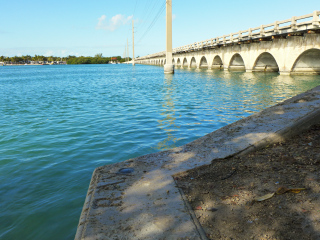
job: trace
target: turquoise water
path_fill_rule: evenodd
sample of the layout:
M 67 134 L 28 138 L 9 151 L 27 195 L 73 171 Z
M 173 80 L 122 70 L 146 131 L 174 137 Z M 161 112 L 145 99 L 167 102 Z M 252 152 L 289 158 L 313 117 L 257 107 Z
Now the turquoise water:
M 282 76 L 272 73 L 253 74 L 240 72 L 177 70 L 173 76 L 164 76 L 162 68 L 156 66 L 106 65 L 84 65 L 68 66 L 34 66 L 0 67 L 0 209 L 0 239 L 73 239 L 93 170 L 99 166 L 182 145 L 235 121 L 320 84 L 320 76 Z

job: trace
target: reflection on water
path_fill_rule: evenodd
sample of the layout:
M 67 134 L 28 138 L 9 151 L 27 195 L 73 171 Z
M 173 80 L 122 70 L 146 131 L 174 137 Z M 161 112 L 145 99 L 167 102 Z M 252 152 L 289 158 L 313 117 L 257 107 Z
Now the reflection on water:
M 220 70 L 192 69 L 176 69 L 176 74 L 172 75 L 165 75 L 164 80 L 162 95 L 163 100 L 161 113 L 161 119 L 158 120 L 158 126 L 166 133 L 166 137 L 161 141 L 157 143 L 155 149 L 162 150 L 168 149 L 186 143 L 182 134 L 176 134 L 177 132 L 189 131 L 188 141 L 193 140 L 203 135 L 203 129 L 208 129 L 204 132 L 208 133 L 236 120 L 248 116 L 265 108 L 275 104 L 318 85 L 320 78 L 319 76 L 285 76 L 270 72 L 256 72 L 252 73 Z M 197 129 L 202 129 L 202 134 L 196 134 Z M 184 95 L 181 95 L 182 90 Z
M 245 99 L 246 97 L 251 96 L 261 104 L 265 106 L 281 101 L 285 98 L 287 98 L 297 94 L 298 89 L 300 89 L 303 84 L 309 84 L 306 82 L 312 82 L 317 79 L 319 79 L 319 76 L 305 75 L 307 76 L 297 76 L 280 75 L 277 73 L 267 72 L 269 73 L 259 72 L 238 72 L 218 70 L 212 70 L 208 71 L 204 70 L 200 70 L 203 76 L 214 77 L 212 78 L 223 80 L 226 88 L 232 89 L 233 88 L 238 88 L 240 93 L 244 98 L 244 102 L 252 102 L 253 99 Z M 274 96 L 276 96 L 276 102 Z
M 175 124 L 176 116 L 175 104 L 174 99 L 174 87 L 172 83 L 173 79 L 173 75 L 167 73 L 164 77 L 163 94 L 162 92 L 163 98 L 163 102 L 161 111 L 160 115 L 162 116 L 162 119 L 158 120 L 159 127 L 165 132 L 167 136 L 165 139 L 158 143 L 155 149 L 160 150 L 165 150 L 170 149 L 176 147 L 175 143 L 179 140 L 179 139 L 172 134 L 180 127 Z

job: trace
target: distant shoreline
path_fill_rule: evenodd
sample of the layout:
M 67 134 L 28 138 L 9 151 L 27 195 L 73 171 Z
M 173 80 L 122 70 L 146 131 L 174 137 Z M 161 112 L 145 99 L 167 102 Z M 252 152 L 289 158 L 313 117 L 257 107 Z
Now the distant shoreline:
M 66 63 L 64 64 L 7 64 L 1 65 L 0 63 L 0 66 L 39 66 L 44 65 L 42 66 L 49 65 L 68 65 Z
M 35 63 L 27 64 L 23 63 L 19 64 L 14 63 L 12 64 L 13 63 L 8 64 L 1 62 L 0 63 L 0 67 L 3 66 L 32 66 L 49 65 L 82 65 L 99 64 L 122 64 L 121 62 L 113 63 L 115 62 L 101 63 L 65 63 L 67 62 L 61 63 L 54 63 L 56 64 L 48 63 L 43 64 L 41 63 Z M 127 64 L 128 64 L 128 62 L 124 62 Z
M 78 57 L 74 56 L 69 56 L 64 58 L 60 57 L 56 57 L 50 56 L 49 57 L 43 56 L 37 56 L 31 57 L 30 55 L 18 57 L 19 56 L 11 57 L 0 56 L 0 66 L 11 66 L 34 65 L 55 65 L 78 64 L 116 64 L 125 62 L 132 59 L 130 58 L 121 58 L 120 56 L 112 57 L 103 57 L 102 54 L 97 54 L 93 57 L 86 57 L 82 56 Z

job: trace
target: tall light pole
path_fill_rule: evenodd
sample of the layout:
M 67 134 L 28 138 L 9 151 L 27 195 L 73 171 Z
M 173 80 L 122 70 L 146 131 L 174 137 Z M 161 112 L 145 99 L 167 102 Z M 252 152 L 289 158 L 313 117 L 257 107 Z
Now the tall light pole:
M 135 63 L 134 57 L 135 59 L 134 50 L 134 20 L 132 20 L 132 39 L 133 45 L 132 43 L 133 49 L 133 53 L 132 64 L 134 67 Z
M 166 0 L 166 63 L 164 66 L 164 73 L 174 74 L 174 67 L 172 63 L 172 0 Z

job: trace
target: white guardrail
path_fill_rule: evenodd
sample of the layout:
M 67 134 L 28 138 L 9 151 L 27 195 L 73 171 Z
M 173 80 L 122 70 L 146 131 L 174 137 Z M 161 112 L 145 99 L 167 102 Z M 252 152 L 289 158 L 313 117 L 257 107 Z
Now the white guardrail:
M 261 25 L 260 27 L 252 28 L 244 31 L 240 31 L 236 33 L 230 33 L 232 34 L 209 39 L 209 40 L 202 41 L 176 48 L 173 49 L 173 53 L 176 53 L 192 51 L 197 51 L 206 48 L 213 48 L 218 45 L 223 45 L 238 42 L 251 40 L 263 38 L 273 36 L 286 34 L 316 29 L 320 29 L 320 11 L 314 11 L 313 13 L 297 17 L 293 17 L 287 20 L 279 21 L 266 25 Z M 159 52 L 135 59 L 137 60 L 141 60 L 165 56 L 166 51 Z M 302 22 L 301 20 L 308 20 Z

